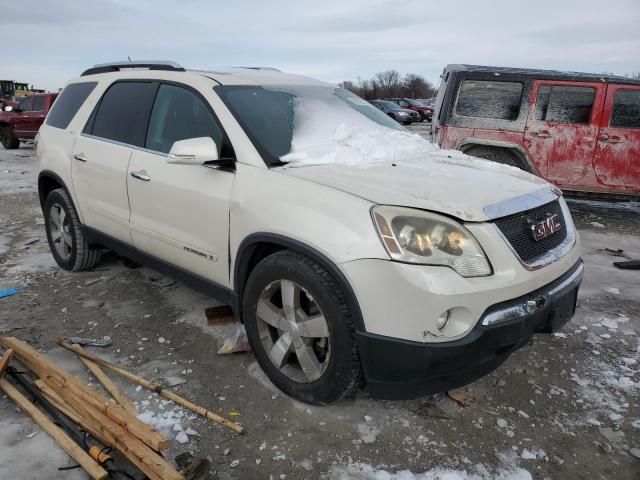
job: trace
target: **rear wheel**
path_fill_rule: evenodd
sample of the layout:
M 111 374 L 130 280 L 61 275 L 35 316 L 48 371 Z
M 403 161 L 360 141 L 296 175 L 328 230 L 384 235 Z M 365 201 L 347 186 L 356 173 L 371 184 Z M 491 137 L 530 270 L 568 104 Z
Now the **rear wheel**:
M 504 148 L 485 145 L 477 145 L 463 151 L 468 155 L 516 167 L 528 172 L 531 173 L 531 170 L 519 156 L 511 150 Z
M 351 313 L 342 289 L 330 273 L 318 263 L 303 255 L 289 251 L 280 251 L 262 260 L 254 269 L 247 283 L 243 298 L 245 327 L 253 351 L 259 364 L 274 384 L 285 393 L 303 402 L 314 404 L 328 404 L 351 394 L 358 384 L 361 370 Z
M 0 140 L 4 148 L 8 150 L 15 149 L 19 147 L 20 143 L 19 139 L 14 136 L 13 132 L 10 127 L 6 126 L 0 129 Z
M 57 189 L 50 192 L 46 199 L 43 211 L 45 219 L 45 225 L 49 246 L 56 263 L 63 269 L 71 271 L 77 271 L 89 269 L 97 264 L 101 256 L 101 249 L 89 245 L 82 229 L 81 224 L 70 197 L 64 189 Z

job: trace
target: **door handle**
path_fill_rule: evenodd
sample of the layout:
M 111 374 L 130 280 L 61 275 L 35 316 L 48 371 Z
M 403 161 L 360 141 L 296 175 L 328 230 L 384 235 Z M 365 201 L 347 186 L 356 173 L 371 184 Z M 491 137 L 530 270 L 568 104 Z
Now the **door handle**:
M 611 136 L 607 134 L 602 134 L 604 135 L 599 136 L 598 140 L 602 142 L 614 143 L 621 143 L 625 140 L 624 139 L 618 136 L 613 135 Z
M 533 132 L 533 135 L 537 136 L 539 138 L 548 138 L 552 137 L 552 136 L 549 131 L 545 130 L 539 130 L 541 131 Z
M 87 158 L 85 157 L 84 153 L 77 153 L 79 154 L 74 154 L 73 157 L 76 160 L 82 162 L 87 162 Z
M 147 174 L 145 170 L 141 170 L 143 171 L 131 171 L 130 175 L 135 178 L 144 181 L 150 181 L 151 177 Z

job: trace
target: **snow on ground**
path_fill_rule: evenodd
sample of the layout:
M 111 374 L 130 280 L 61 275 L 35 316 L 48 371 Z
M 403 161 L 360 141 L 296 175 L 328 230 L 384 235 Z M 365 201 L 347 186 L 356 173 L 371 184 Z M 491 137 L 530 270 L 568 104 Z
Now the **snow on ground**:
M 343 465 L 336 465 L 331 468 L 327 476 L 327 480 L 532 480 L 532 474 L 527 470 L 513 465 L 500 467 L 496 469 L 489 468 L 482 464 L 473 465 L 466 468 L 458 468 L 436 467 L 427 471 L 416 473 L 409 470 L 401 470 L 384 467 L 376 467 L 363 463 L 355 463 Z

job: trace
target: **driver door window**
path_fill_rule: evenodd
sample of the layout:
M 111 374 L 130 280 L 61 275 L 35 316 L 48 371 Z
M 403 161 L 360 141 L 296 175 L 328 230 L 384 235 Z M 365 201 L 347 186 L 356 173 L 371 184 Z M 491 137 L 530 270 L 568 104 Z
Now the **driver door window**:
M 186 139 L 202 137 L 210 137 L 217 143 L 219 155 L 223 138 L 222 131 L 218 126 L 210 110 L 196 94 L 185 88 L 167 84 L 162 84 L 159 89 L 151 115 L 146 137 L 145 148 L 162 153 L 169 153 L 174 142 Z

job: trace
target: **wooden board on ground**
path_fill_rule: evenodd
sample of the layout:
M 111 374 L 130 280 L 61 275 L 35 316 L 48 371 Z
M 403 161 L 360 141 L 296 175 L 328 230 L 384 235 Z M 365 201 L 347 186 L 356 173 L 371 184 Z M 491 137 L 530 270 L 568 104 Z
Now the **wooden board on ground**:
M 154 450 L 159 451 L 165 450 L 171 443 L 159 432 L 139 420 L 114 402 L 101 395 L 72 374 L 60 368 L 43 355 L 36 351 L 27 344 L 12 337 L 0 337 L 0 344 L 7 348 L 12 348 L 15 354 L 25 366 L 37 374 L 40 378 L 49 383 L 48 379 L 52 378 L 62 383 L 65 387 L 73 390 L 86 402 L 90 404 L 148 445 Z
M 0 388 L 28 415 L 59 444 L 61 448 L 66 452 L 94 479 L 101 480 L 106 479 L 109 475 L 107 471 L 103 468 L 93 459 L 62 430 L 57 426 L 41 411 L 34 405 L 21 393 L 5 379 L 0 379 Z

